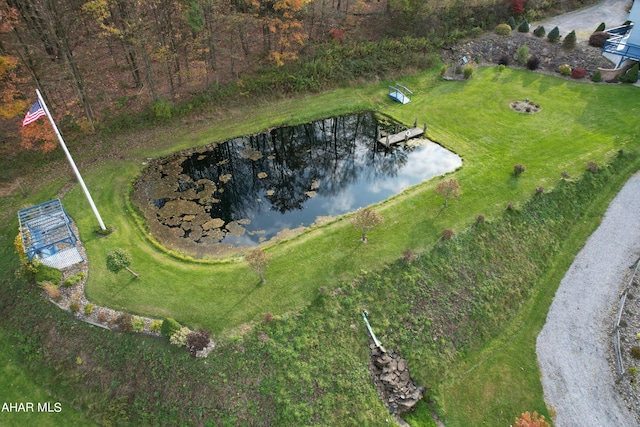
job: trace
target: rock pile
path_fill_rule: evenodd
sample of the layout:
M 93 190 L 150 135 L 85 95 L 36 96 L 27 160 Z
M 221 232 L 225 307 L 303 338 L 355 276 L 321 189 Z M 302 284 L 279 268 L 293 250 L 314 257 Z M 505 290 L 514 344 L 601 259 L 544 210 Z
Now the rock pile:
M 400 357 L 396 351 L 387 352 L 383 347 L 377 347 L 373 344 L 370 344 L 371 353 L 370 371 L 379 394 L 390 411 L 392 413 L 399 415 L 409 412 L 413 407 L 423 396 L 424 389 L 416 385 L 410 375 L 406 360 Z

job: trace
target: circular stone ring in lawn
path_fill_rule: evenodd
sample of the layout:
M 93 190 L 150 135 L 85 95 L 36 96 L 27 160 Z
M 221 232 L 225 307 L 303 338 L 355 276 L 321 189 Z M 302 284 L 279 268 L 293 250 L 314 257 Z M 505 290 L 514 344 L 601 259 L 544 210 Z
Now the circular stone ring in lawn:
M 511 109 L 517 112 L 524 113 L 535 113 L 540 112 L 541 108 L 539 104 L 531 102 L 528 99 L 524 101 L 514 101 L 510 103 Z

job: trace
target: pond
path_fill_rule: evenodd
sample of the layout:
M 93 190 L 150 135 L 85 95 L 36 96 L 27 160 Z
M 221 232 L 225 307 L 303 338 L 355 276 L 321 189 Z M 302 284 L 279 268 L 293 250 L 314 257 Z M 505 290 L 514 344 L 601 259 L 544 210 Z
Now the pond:
M 297 126 L 288 126 L 183 152 L 151 162 L 134 185 L 133 201 L 144 214 L 152 235 L 165 246 L 198 257 L 218 253 L 230 247 L 258 245 L 262 241 L 281 237 L 324 219 L 341 215 L 383 200 L 427 179 L 456 169 L 463 164 L 459 156 L 426 139 L 415 139 L 388 150 L 376 141 L 381 135 L 405 130 L 401 125 L 380 119 L 372 111 L 321 120 Z

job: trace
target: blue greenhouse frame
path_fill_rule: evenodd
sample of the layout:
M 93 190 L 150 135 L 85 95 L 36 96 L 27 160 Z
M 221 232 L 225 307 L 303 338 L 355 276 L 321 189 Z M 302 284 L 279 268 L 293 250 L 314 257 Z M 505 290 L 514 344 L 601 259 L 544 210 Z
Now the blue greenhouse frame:
M 62 269 L 80 262 L 85 262 L 76 245 L 78 240 L 71 227 L 71 220 L 58 198 L 19 211 L 18 214 L 24 251 L 30 261 L 37 259 L 44 264 L 57 269 Z

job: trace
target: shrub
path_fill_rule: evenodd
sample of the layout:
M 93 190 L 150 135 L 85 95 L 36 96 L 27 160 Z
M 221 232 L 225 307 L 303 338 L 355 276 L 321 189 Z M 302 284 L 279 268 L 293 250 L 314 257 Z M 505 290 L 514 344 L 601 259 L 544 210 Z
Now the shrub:
M 499 65 L 508 66 L 510 62 L 510 59 L 508 55 L 503 55 L 498 59 L 498 63 Z
M 528 33 L 530 30 L 530 26 L 527 20 L 523 20 L 519 26 L 518 27 L 518 32 L 523 33 Z
M 194 358 L 198 351 L 202 350 L 208 346 L 210 342 L 210 333 L 203 329 L 201 329 L 197 332 L 191 332 L 187 335 L 186 340 L 186 347 Z
M 592 81 L 597 83 L 602 81 L 602 76 L 600 70 L 597 70 L 594 74 L 591 79 Z
M 47 281 L 57 284 L 61 281 L 62 277 L 62 273 L 60 270 L 53 268 L 41 263 L 38 263 L 35 278 L 36 283 Z
M 149 328 L 151 332 L 156 332 L 154 333 L 160 332 L 163 322 L 160 320 L 156 320 L 151 322 Z
M 567 50 L 571 50 L 575 48 L 576 44 L 576 40 L 577 40 L 575 31 L 573 29 L 564 39 L 562 43 L 563 48 Z
M 535 56 L 531 56 L 527 61 L 526 65 L 528 69 L 533 71 L 539 68 L 540 62 L 539 58 Z
M 630 350 L 631 355 L 636 359 L 640 359 L 640 347 L 638 346 L 633 346 Z
M 500 64 L 497 69 L 499 73 L 502 73 L 506 67 L 505 66 L 504 64 Z
M 102 311 L 98 313 L 97 318 L 98 322 L 103 323 L 105 323 L 107 320 L 107 314 L 104 312 Z
M 440 75 L 443 76 L 445 75 L 448 69 L 448 66 L 446 65 L 442 65 L 442 66 L 440 70 Z
M 474 67 L 471 65 L 469 64 L 465 66 L 463 70 L 463 75 L 465 79 L 470 79 L 474 71 Z
M 568 64 L 564 64 L 559 67 L 559 73 L 564 76 L 568 76 L 571 74 L 572 70 L 571 66 Z
M 514 175 L 515 177 L 519 177 L 522 173 L 526 171 L 526 166 L 522 164 L 517 164 L 515 165 L 514 166 Z
M 588 42 L 589 45 L 595 47 L 600 48 L 604 47 L 605 42 L 612 36 L 609 33 L 605 32 L 597 32 L 590 35 Z
M 411 263 L 416 260 L 417 257 L 416 256 L 414 252 L 410 249 L 406 249 L 403 253 L 403 254 L 402 258 L 404 262 L 409 263 Z
M 152 118 L 159 121 L 165 121 L 171 118 L 173 109 L 171 103 L 167 99 L 163 98 L 158 98 L 149 105 L 149 110 L 150 108 L 152 114 Z
M 591 161 L 587 163 L 587 168 L 590 173 L 595 174 L 598 172 L 598 164 L 595 162 Z
M 69 287 L 74 285 L 85 277 L 85 272 L 81 272 L 77 274 L 69 277 L 64 281 L 62 285 L 66 287 Z
M 535 36 L 540 38 L 545 36 L 546 32 L 544 26 L 538 26 L 533 32 L 533 33 Z
M 516 28 L 516 24 L 515 20 L 513 16 L 512 16 L 508 19 L 507 24 L 507 26 L 508 24 L 511 30 L 512 30 Z
M 128 313 L 122 313 L 113 320 L 113 326 L 120 330 L 124 332 L 133 332 L 133 322 L 132 324 L 133 316 Z
M 550 42 L 556 42 L 560 40 L 560 35 L 559 28 L 556 26 L 548 33 L 547 38 Z
M 522 413 L 520 417 L 515 417 L 515 424 L 513 424 L 513 427 L 550 427 L 550 424 L 546 421 L 544 416 L 539 414 L 535 411 L 531 413 L 527 411 L 527 412 Z
M 84 306 L 84 313 L 85 315 L 89 315 L 93 312 L 94 308 L 94 305 L 92 304 L 88 304 Z
M 496 26 L 495 31 L 496 34 L 505 36 L 510 34 L 512 29 L 508 24 L 504 24 L 504 23 Z
M 73 313 L 77 313 L 80 309 L 80 305 L 79 301 L 72 301 L 69 306 L 69 310 Z
M 451 229 L 447 228 L 442 231 L 441 236 L 443 240 L 450 240 L 452 239 L 454 235 L 454 231 Z
M 587 71 L 585 68 L 578 67 L 574 69 L 573 69 L 571 73 L 571 77 L 575 79 L 581 79 L 586 77 Z
M 181 326 L 175 319 L 171 318 L 165 318 L 162 323 L 161 330 L 161 335 L 167 338 L 169 338 L 173 335 L 180 330 Z
M 182 327 L 170 337 L 170 343 L 179 347 L 185 346 L 187 341 L 187 337 L 191 332 L 189 328 L 185 327 Z
M 594 33 L 598 32 L 602 32 L 604 31 L 606 27 L 604 22 L 601 22 L 598 26 L 594 32 Z
M 270 312 L 268 312 L 264 314 L 263 319 L 263 323 L 269 323 L 273 321 L 274 317 L 274 315 Z
M 619 79 L 624 83 L 634 83 L 638 81 L 639 67 L 638 63 L 636 63 Z
M 39 283 L 39 287 L 47 294 L 49 298 L 53 299 L 55 301 L 59 301 L 61 297 L 61 295 L 59 289 L 57 285 L 50 281 L 43 281 Z
M 137 317 L 133 317 L 131 322 L 133 331 L 136 332 L 142 332 L 144 329 L 145 320 L 143 318 L 139 317 L 135 316 Z
M 522 45 L 521 47 L 516 50 L 515 57 L 516 61 L 519 65 L 524 66 L 527 62 L 530 56 L 529 49 L 530 48 L 526 45 Z
M 638 371 L 638 368 L 633 366 L 628 368 L 628 373 L 632 376 L 633 376 L 637 375 Z

